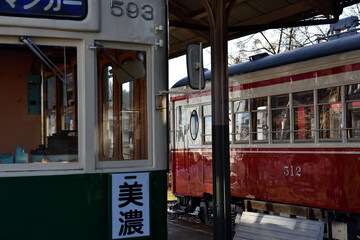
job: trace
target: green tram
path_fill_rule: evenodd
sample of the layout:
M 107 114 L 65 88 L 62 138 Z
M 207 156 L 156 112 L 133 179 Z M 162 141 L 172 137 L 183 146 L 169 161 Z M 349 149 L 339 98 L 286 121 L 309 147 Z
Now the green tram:
M 166 110 L 166 98 L 159 97 L 157 93 L 167 89 L 167 4 L 165 0 L 133 0 L 129 1 L 107 0 L 3 0 L 0 5 L 0 211 L 0 240 L 25 239 L 60 239 L 64 240 L 79 239 L 167 239 L 166 202 L 167 145 Z

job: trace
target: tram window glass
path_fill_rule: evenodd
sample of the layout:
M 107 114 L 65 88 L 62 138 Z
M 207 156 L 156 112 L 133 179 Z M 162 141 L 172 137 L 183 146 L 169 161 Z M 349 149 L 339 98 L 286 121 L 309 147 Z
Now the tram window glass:
M 76 115 L 74 114 L 75 110 L 75 106 L 74 105 L 75 101 L 74 96 L 74 92 L 73 92 L 75 88 L 74 85 L 72 69 L 67 70 L 71 72 L 66 75 L 66 80 L 63 84 L 63 103 L 61 107 L 61 124 L 62 122 L 61 128 L 62 130 L 73 131 L 75 130 L 75 124 L 76 122 L 74 118 Z
M 102 75 L 102 115 L 102 150 L 104 158 L 112 158 L 114 151 L 114 93 L 114 89 L 113 87 L 114 83 L 112 71 L 112 65 L 107 65 L 103 68 Z
M 318 104 L 319 126 L 319 135 L 320 139 L 341 139 L 342 112 L 341 93 L 341 87 L 334 87 L 332 88 L 321 89 L 317 90 Z
M 190 121 L 190 133 L 193 140 L 196 140 L 198 134 L 199 126 L 199 122 L 198 115 L 196 110 L 193 110 L 191 114 Z
M 77 114 L 76 108 L 77 103 L 76 88 L 77 81 L 76 74 L 71 74 L 76 72 L 77 54 L 77 47 L 47 46 L 37 46 L 56 66 L 56 69 L 51 69 L 45 66 L 36 54 L 23 45 L 0 44 L 0 66 L 3 66 L 0 78 L 0 113 L 2 117 L 0 121 L 0 134 L 3 141 L 0 147 L 0 163 L 65 163 L 78 161 Z
M 185 106 L 178 106 L 176 112 L 176 127 L 177 141 L 179 142 L 183 142 L 185 141 L 186 125 L 186 110 Z
M 347 119 L 347 135 L 348 139 L 353 140 L 359 140 L 360 138 L 360 84 L 352 84 L 354 85 L 350 85 L 346 86 L 346 95 L 347 113 L 346 111 Z
M 56 128 L 55 121 L 56 116 L 55 91 L 55 77 L 49 77 L 46 81 L 47 104 L 46 111 L 46 136 L 51 136 L 56 132 Z
M 235 141 L 248 141 L 250 137 L 250 126 L 249 111 L 249 107 L 248 100 L 241 100 L 239 101 L 235 101 L 234 104 L 235 125 Z
M 97 51 L 97 62 L 100 74 L 99 75 L 99 115 L 100 137 L 99 141 L 100 145 L 100 161 L 123 160 L 138 160 L 147 159 L 148 155 L 147 113 L 146 54 L 144 51 L 140 51 L 121 49 L 106 49 L 99 48 Z
M 314 95 L 313 91 L 307 91 L 305 92 L 301 92 L 293 94 L 294 128 L 295 136 L 295 140 L 299 140 L 314 139 L 315 135 L 315 126 L 314 103 Z
M 286 94 L 285 95 L 273 96 L 272 95 L 271 99 L 272 127 L 272 139 L 277 140 L 289 140 L 290 138 L 290 122 L 289 105 L 290 107 L 289 100 L 289 96 L 290 95 Z
M 232 132 L 233 128 L 232 119 L 232 107 L 230 102 L 229 105 L 229 141 L 232 142 L 233 136 Z
M 253 140 L 257 140 L 262 141 L 267 140 L 268 132 L 267 108 L 268 104 L 267 101 L 267 97 L 263 97 L 261 98 L 251 99 L 251 106 L 252 122 L 252 126 Z
M 212 126 L 211 105 L 206 105 L 202 107 L 203 115 L 203 124 L 204 128 L 203 141 L 206 143 L 211 143 L 212 139 Z

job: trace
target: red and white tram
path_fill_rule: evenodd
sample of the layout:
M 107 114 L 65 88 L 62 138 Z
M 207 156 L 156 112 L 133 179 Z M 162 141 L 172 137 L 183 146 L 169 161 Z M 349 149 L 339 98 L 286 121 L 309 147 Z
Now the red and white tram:
M 341 227 L 347 230 L 347 239 L 356 239 L 360 232 L 360 34 L 349 36 L 307 47 L 243 63 L 229 67 L 229 116 L 231 180 L 231 190 L 232 202 L 243 209 L 251 209 L 266 212 L 302 216 L 312 219 L 321 219 L 334 228 Z M 211 108 L 211 83 L 207 81 L 205 91 L 195 92 L 188 87 L 186 77 L 175 84 L 172 90 L 180 93 L 171 96 L 171 148 L 173 193 L 181 199 L 180 203 L 202 203 L 206 212 L 211 204 L 212 185 Z M 210 72 L 205 72 L 206 80 L 210 80 Z M 206 221 L 210 215 L 209 213 L 202 217 Z

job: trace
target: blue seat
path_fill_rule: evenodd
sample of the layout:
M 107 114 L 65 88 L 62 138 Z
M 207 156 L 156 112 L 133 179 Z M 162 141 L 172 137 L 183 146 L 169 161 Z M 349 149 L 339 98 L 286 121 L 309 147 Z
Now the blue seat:
M 28 154 L 24 152 L 24 148 L 20 146 L 16 149 L 15 162 L 16 163 L 28 163 Z
M 0 154 L 0 163 L 5 164 L 12 164 L 13 162 L 13 155 L 11 154 Z

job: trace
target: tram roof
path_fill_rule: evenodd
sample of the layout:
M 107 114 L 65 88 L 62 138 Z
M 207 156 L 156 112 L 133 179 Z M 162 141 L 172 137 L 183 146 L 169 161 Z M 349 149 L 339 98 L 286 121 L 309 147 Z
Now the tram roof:
M 252 72 L 293 63 L 299 62 L 322 57 L 344 52 L 346 52 L 360 49 L 360 34 L 354 34 L 354 35 L 343 37 L 338 39 L 320 43 L 318 44 L 309 46 L 278 54 L 274 55 L 270 55 L 254 61 L 249 61 L 230 66 L 228 69 L 228 75 L 231 76 L 239 75 Z M 172 88 L 174 88 L 188 85 L 188 78 L 186 77 L 173 84 Z M 211 78 L 211 71 L 207 71 L 205 74 L 205 80 L 210 82 Z
M 253 33 L 272 28 L 276 28 L 290 26 L 298 26 L 306 24 L 312 25 L 319 24 L 319 19 L 325 23 L 330 20 L 334 20 L 342 13 L 342 9 L 346 7 L 360 2 L 360 0 L 283 0 L 226 0 L 229 14 L 228 27 L 228 40 L 233 39 Z M 170 48 L 169 57 L 172 58 L 185 54 L 187 42 L 202 41 L 204 47 L 210 46 L 210 41 L 209 20 L 203 2 L 212 2 L 207 0 L 169 0 L 169 36 Z

